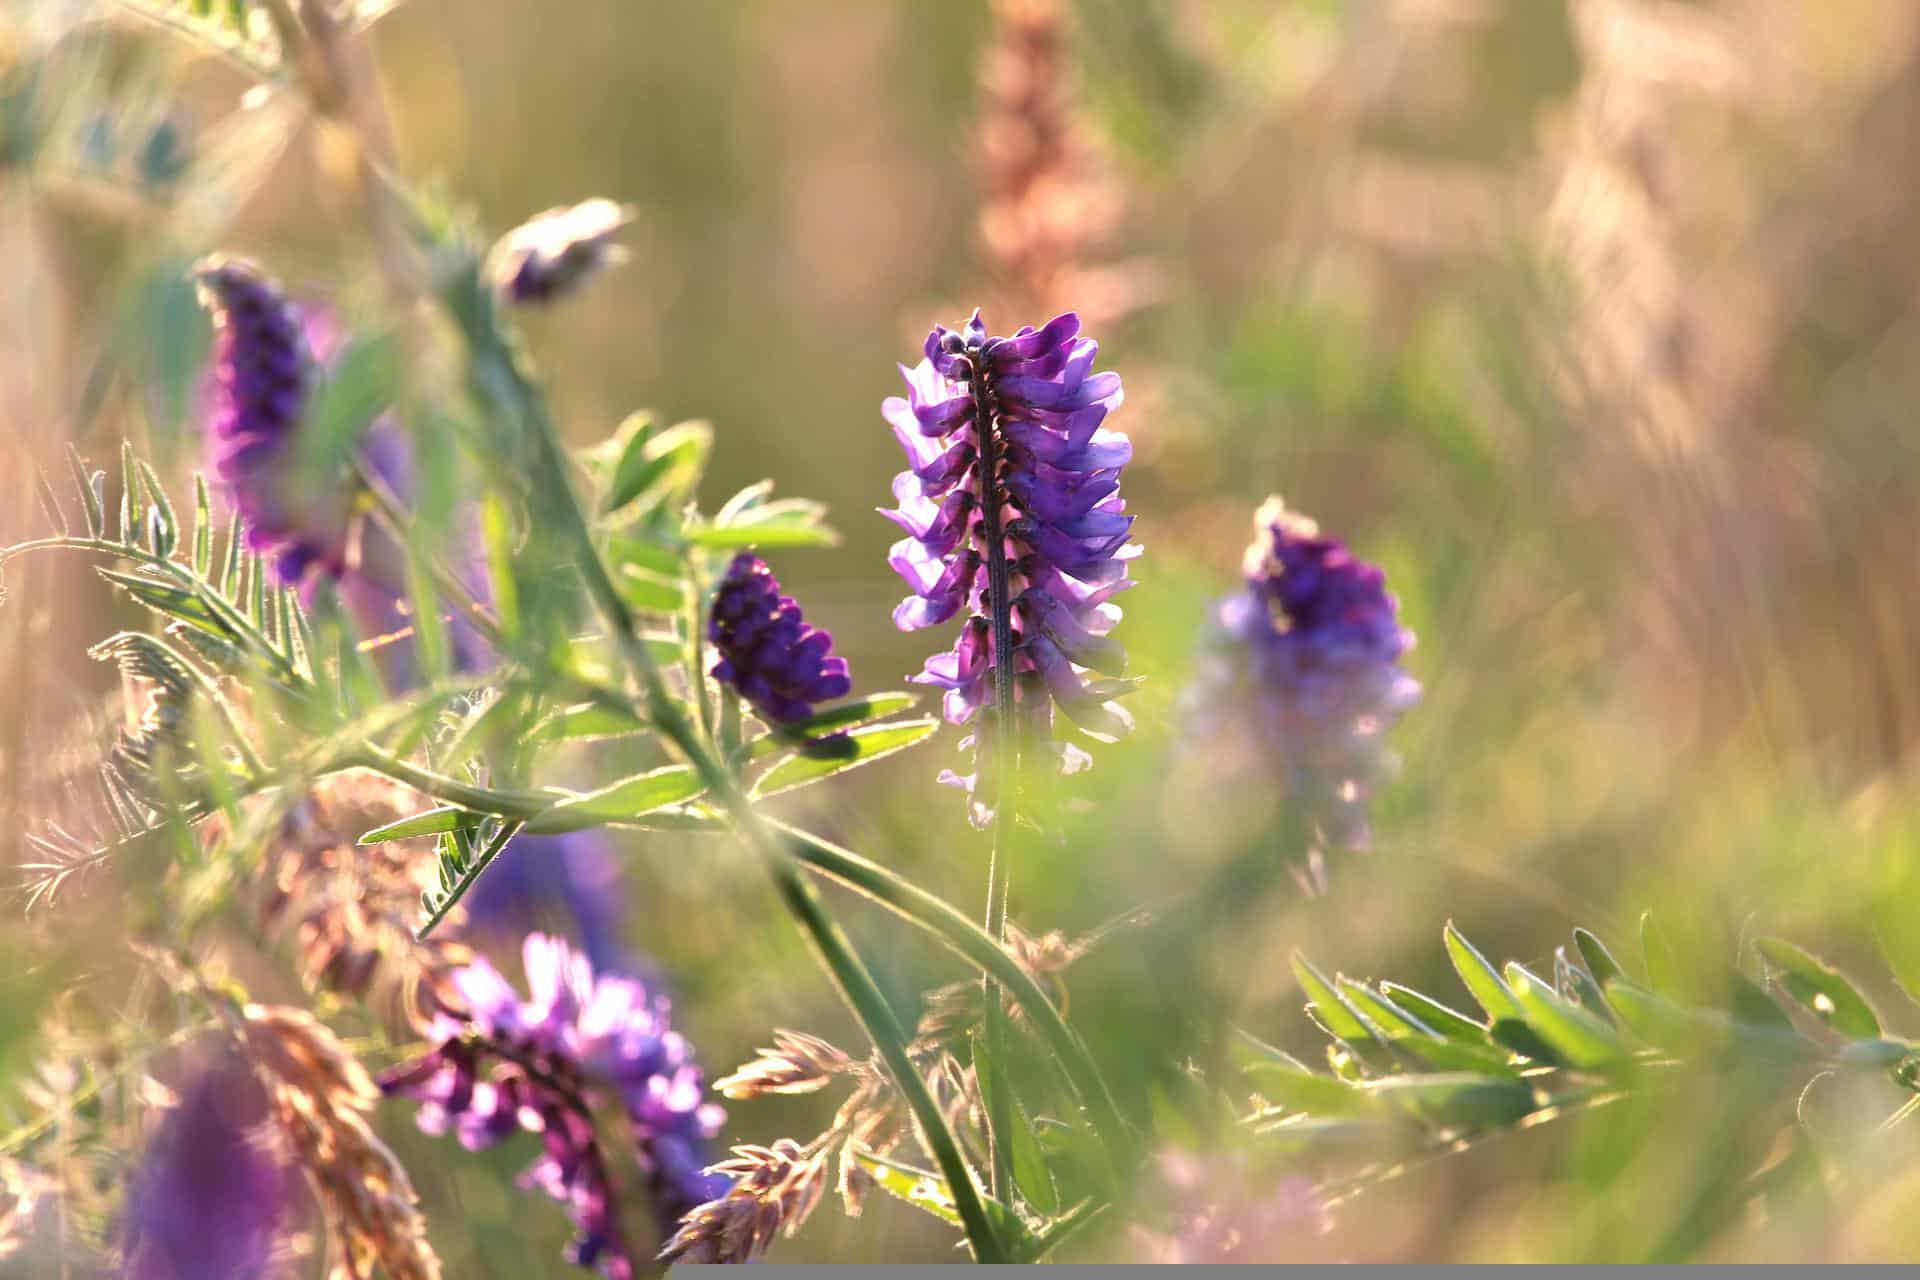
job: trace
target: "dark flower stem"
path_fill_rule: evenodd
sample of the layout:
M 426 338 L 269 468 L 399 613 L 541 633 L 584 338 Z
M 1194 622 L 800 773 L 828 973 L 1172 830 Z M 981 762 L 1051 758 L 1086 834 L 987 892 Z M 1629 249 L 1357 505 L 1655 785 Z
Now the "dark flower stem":
M 1004 942 L 1015 808 L 1012 790 L 1017 778 L 1018 737 L 1015 714 L 1010 572 L 1001 522 L 1003 501 L 1000 489 L 997 408 L 986 356 L 976 351 L 970 363 L 969 386 L 974 403 L 982 529 L 987 562 L 994 686 L 994 715 L 987 757 L 995 775 L 991 787 L 994 817 L 984 929 L 996 942 Z M 987 1130 L 991 1194 L 1005 1197 L 1009 1178 L 1009 1145 L 1001 1140 L 1011 1120 L 1009 1090 L 1003 1085 L 988 1099 Z M 984 980 L 984 1044 L 998 1079 L 1005 1082 L 1006 1020 L 998 984 L 990 974 Z

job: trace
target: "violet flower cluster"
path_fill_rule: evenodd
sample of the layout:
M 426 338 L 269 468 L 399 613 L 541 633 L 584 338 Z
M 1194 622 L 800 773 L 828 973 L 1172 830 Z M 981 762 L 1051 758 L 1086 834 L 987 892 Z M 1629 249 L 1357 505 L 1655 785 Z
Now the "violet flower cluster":
M 1339 540 L 1321 536 L 1314 522 L 1289 510 L 1274 496 L 1255 515 L 1255 536 L 1245 558 L 1246 589 L 1218 603 L 1199 675 L 1187 696 L 1190 730 L 1201 739 L 1236 730 L 1284 781 L 1294 801 L 1305 806 L 1323 842 L 1339 848 L 1363 849 L 1369 841 L 1368 798 L 1388 762 L 1384 735 L 1421 696 L 1420 684 L 1399 665 L 1415 638 L 1400 622 L 1397 603 L 1379 568 L 1356 558 Z
M 363 512 L 362 492 L 355 476 L 303 464 L 301 430 L 315 388 L 343 344 L 339 330 L 325 310 L 296 305 L 257 266 L 239 259 L 213 258 L 201 266 L 197 277 L 216 329 L 208 382 L 209 432 L 212 470 L 243 521 L 248 548 L 268 558 L 278 579 L 310 600 L 322 581 L 331 581 L 362 632 L 371 637 L 389 636 L 408 625 L 405 551 Z M 409 488 L 411 466 L 404 435 L 390 418 L 380 417 L 353 446 L 360 463 L 396 492 Z M 402 687 L 415 680 L 410 654 L 404 646 L 387 644 L 373 650 L 389 683 Z M 468 627 L 454 627 L 454 643 L 462 657 L 472 657 L 479 644 Z
M 263 1131 L 270 1123 L 265 1095 L 245 1063 L 231 1057 L 201 1066 L 179 1092 L 178 1100 L 145 1148 L 130 1187 L 121 1242 L 126 1280 L 243 1280 L 268 1273 L 282 1228 L 294 1217 L 299 1189 L 299 1174 L 272 1148 Z
M 808 625 L 797 602 L 781 594 L 779 582 L 761 558 L 745 551 L 734 558 L 718 586 L 710 614 L 708 635 L 720 657 L 709 674 L 734 688 L 770 724 L 791 724 L 810 718 L 816 704 L 846 695 L 852 687 L 846 659 L 831 655 L 832 635 Z
M 881 409 L 909 461 L 892 486 L 899 507 L 882 512 L 908 535 L 892 546 L 890 563 L 913 590 L 893 614 L 903 631 L 936 626 L 966 612 L 955 648 L 930 658 L 913 680 L 942 688 L 947 721 L 961 725 L 993 711 L 998 664 L 1008 661 L 1021 740 L 1048 744 L 1066 773 L 1091 763 L 1084 750 L 1053 736 L 1055 708 L 1088 736 L 1108 742 L 1131 728 L 1130 716 L 1111 699 L 1129 686 L 1125 681 L 1088 678 L 1094 672 L 1116 677 L 1124 670 L 1125 652 L 1108 634 L 1121 616 L 1111 597 L 1132 585 L 1127 569 L 1141 548 L 1128 540 L 1133 519 L 1118 493 L 1121 470 L 1132 457 L 1128 438 L 1102 425 L 1123 398 L 1118 374 L 1092 371 L 1098 343 L 1079 336 L 1079 320 L 1072 312 L 1006 337 L 989 337 L 978 311 L 960 332 L 936 326 L 916 367 L 902 370 L 909 395 L 887 399 Z M 983 825 L 995 804 L 988 754 L 996 734 L 976 730 L 974 774 L 943 773 L 941 781 L 968 789 L 972 820 Z M 992 616 L 995 559 L 1005 560 L 1007 617 Z M 1009 651 L 998 653 L 997 629 Z
M 482 958 L 455 972 L 451 997 L 460 1006 L 439 1014 L 433 1029 L 440 1046 L 421 1058 L 388 1071 L 379 1082 L 386 1093 L 419 1101 L 418 1124 L 430 1134 L 451 1130 L 469 1150 L 486 1150 L 518 1131 L 540 1134 L 544 1152 L 520 1179 L 566 1205 L 577 1231 L 567 1257 L 616 1280 L 635 1275 L 635 1254 L 623 1235 L 608 1147 L 594 1131 L 594 1113 L 617 1103 L 626 1120 L 662 1241 L 671 1235 L 684 1212 L 726 1193 L 727 1180 L 703 1171 L 702 1144 L 717 1132 L 723 1112 L 705 1099 L 703 1078 L 686 1041 L 668 1025 L 668 1002 L 632 978 L 595 974 L 589 961 L 560 940 L 533 933 L 523 947 L 529 994 L 526 1000 Z
M 359 511 L 361 494 L 352 476 L 302 475 L 299 453 L 302 427 L 314 390 L 345 345 L 341 329 L 327 309 L 293 302 L 259 267 L 239 259 L 215 258 L 202 265 L 198 278 L 215 323 L 216 339 L 208 376 L 209 432 L 213 471 L 243 520 L 248 546 L 269 558 L 280 581 L 310 597 L 322 581 L 330 581 L 365 636 L 390 638 L 410 622 L 405 553 L 384 527 Z M 539 920 L 547 903 L 572 923 L 596 967 L 638 968 L 619 943 L 620 872 L 604 834 L 589 830 L 558 835 L 517 837 L 464 903 L 472 932 L 521 937 Z M 412 459 L 405 434 L 390 416 L 381 415 L 355 444 L 359 460 L 398 498 L 406 500 L 414 487 Z M 372 649 L 386 682 L 398 692 L 419 683 L 411 645 L 391 640 Z M 479 671 L 491 658 L 475 629 L 456 618 L 450 630 L 456 667 Z M 473 569 L 466 574 L 476 597 L 485 598 L 484 575 Z

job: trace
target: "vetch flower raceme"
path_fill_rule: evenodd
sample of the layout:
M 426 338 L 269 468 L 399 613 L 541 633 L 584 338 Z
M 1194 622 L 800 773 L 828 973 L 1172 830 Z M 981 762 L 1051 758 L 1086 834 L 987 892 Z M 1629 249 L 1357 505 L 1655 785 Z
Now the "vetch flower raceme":
M 1379 568 L 1356 558 L 1336 539 L 1321 536 L 1315 522 L 1289 510 L 1274 496 L 1255 515 L 1255 537 L 1245 556 L 1246 589 L 1218 603 L 1198 677 L 1187 695 L 1188 727 L 1197 740 L 1237 732 L 1284 781 L 1294 802 L 1305 806 L 1321 843 L 1342 848 L 1364 848 L 1370 836 L 1366 802 L 1388 763 L 1384 734 L 1420 697 L 1420 684 L 1399 665 L 1415 638 L 1399 621 L 1398 606 Z
M 124 1242 L 125 1276 L 132 1280 L 241 1280 L 266 1273 L 281 1233 L 293 1220 L 299 1186 L 297 1172 L 271 1147 L 266 1097 L 244 1063 L 228 1057 L 198 1069 L 146 1148 L 129 1190 Z
M 419 1101 L 418 1123 L 427 1132 L 453 1131 L 468 1149 L 487 1149 L 519 1130 L 541 1134 L 545 1152 L 520 1179 L 565 1204 L 578 1230 L 568 1258 L 616 1280 L 634 1276 L 634 1256 L 621 1230 L 608 1145 L 594 1132 L 594 1112 L 603 1103 L 621 1104 L 664 1240 L 687 1210 L 726 1193 L 728 1181 L 702 1171 L 701 1144 L 716 1133 L 723 1113 L 705 1100 L 702 1076 L 684 1039 L 668 1026 L 668 1003 L 631 978 L 596 976 L 588 960 L 558 940 L 534 933 L 523 947 L 530 997 L 524 1000 L 483 958 L 454 973 L 448 1006 L 435 1025 L 438 1049 L 381 1077 L 383 1091 Z
M 1091 762 L 1084 750 L 1053 737 L 1055 708 L 1088 736 L 1108 742 L 1131 727 L 1127 713 L 1111 700 L 1131 682 L 1089 676 L 1121 674 L 1125 653 L 1108 635 L 1121 616 L 1111 597 L 1132 585 L 1127 568 L 1141 548 L 1128 540 L 1133 519 L 1118 494 L 1120 474 L 1133 452 L 1126 436 L 1102 425 L 1123 398 L 1118 374 L 1092 371 L 1098 343 L 1079 336 L 1079 320 L 1072 312 L 1006 337 L 990 337 L 977 311 L 963 330 L 933 329 L 917 367 L 903 370 L 909 395 L 887 399 L 881 408 L 910 464 L 893 483 L 898 507 L 882 512 L 908 535 L 892 547 L 890 562 L 913 590 L 893 614 L 903 631 L 938 626 L 966 611 L 955 648 L 932 657 L 913 680 L 945 689 L 944 716 L 956 725 L 994 714 L 996 666 L 1010 661 L 1015 717 L 1022 739 L 1050 745 L 1063 771 L 1076 771 Z M 985 824 L 995 803 L 987 756 L 996 734 L 975 730 L 975 773 L 941 777 L 968 790 L 975 824 Z
M 214 472 L 227 487 L 245 523 L 248 546 L 273 558 L 277 573 L 286 584 L 301 582 L 315 563 L 337 574 L 343 570 L 349 511 L 339 496 L 296 492 L 294 457 L 296 435 L 316 381 L 316 366 L 303 319 L 274 282 L 256 266 L 243 260 L 217 257 L 203 263 L 196 274 L 202 297 L 212 312 L 215 340 L 211 369 L 211 434 Z
M 310 597 L 322 581 L 331 581 L 367 637 L 391 636 L 409 625 L 405 550 L 364 512 L 364 490 L 342 461 L 333 473 L 302 456 L 302 428 L 315 388 L 344 344 L 339 329 L 325 310 L 296 305 L 255 264 L 218 256 L 202 264 L 197 277 L 217 331 L 210 371 L 209 432 L 213 471 L 243 520 L 248 547 L 269 558 L 278 580 Z M 405 435 L 390 417 L 381 416 L 351 445 L 359 463 L 403 496 L 411 484 L 411 460 Z M 404 686 L 415 680 L 408 648 L 383 643 L 372 651 L 391 685 Z M 469 627 L 457 621 L 451 631 L 458 658 L 475 663 L 482 648 Z
M 765 562 L 749 552 L 736 555 L 718 586 L 709 621 L 709 638 L 721 657 L 709 674 L 734 688 L 772 725 L 800 722 L 814 714 L 814 704 L 846 695 L 852 688 L 846 659 L 831 655 L 832 635 L 807 624 L 798 603 L 780 593 L 779 583 Z

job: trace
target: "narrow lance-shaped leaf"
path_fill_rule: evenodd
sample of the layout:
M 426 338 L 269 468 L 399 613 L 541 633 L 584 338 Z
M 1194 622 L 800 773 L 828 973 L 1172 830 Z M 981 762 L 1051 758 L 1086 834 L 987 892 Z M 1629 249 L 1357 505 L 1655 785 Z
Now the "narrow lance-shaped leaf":
M 921 743 L 936 732 L 940 723 L 932 718 L 872 725 L 818 740 L 773 766 L 754 784 L 754 795 L 765 797 L 779 794 L 878 760 Z
M 891 1195 L 953 1226 L 962 1225 L 944 1181 L 933 1173 L 896 1162 L 861 1148 L 853 1148 L 848 1151 L 857 1165 L 879 1187 Z
M 219 587 L 220 593 L 230 599 L 236 599 L 244 567 L 244 533 L 239 513 L 236 509 L 230 517 L 227 529 L 224 560 Z
M 195 473 L 195 482 L 192 566 L 196 575 L 204 579 L 211 568 L 213 535 L 208 487 L 204 475 Z
M 1032 1122 L 1017 1098 L 1010 1096 L 1005 1099 L 1006 1111 L 1014 1120 L 1009 1126 L 1010 1164 L 1015 1185 L 1033 1208 L 1044 1214 L 1056 1213 L 1060 1206 L 1059 1194 L 1034 1131 Z M 997 1063 L 979 1051 L 984 1045 L 984 1038 L 975 1045 L 974 1063 L 977 1082 L 988 1114 L 993 1115 L 996 1096 L 1004 1086 Z
M 1297 950 L 1290 954 L 1290 964 L 1297 980 L 1317 1011 L 1322 1022 L 1330 1033 L 1352 1044 L 1370 1044 L 1376 1040 L 1373 1030 L 1352 1006 L 1340 997 L 1333 985 Z
M 1506 972 L 1507 985 L 1523 1010 L 1526 1025 L 1554 1050 L 1561 1059 L 1576 1067 L 1600 1067 L 1626 1058 L 1631 1052 L 1606 1021 L 1563 1000 L 1551 986 L 1519 965 L 1509 963 Z
M 1383 995 L 1398 1007 L 1449 1039 L 1478 1043 L 1484 1043 L 1487 1029 L 1485 1025 L 1418 991 L 1390 982 L 1381 982 L 1380 988 Z
M 152 505 L 153 519 L 154 550 L 159 556 L 169 556 L 178 540 L 179 522 L 174 508 L 159 477 L 145 460 L 138 460 L 138 471 Z
M 1837 1032 L 1860 1040 L 1879 1037 L 1882 1025 L 1868 1000 L 1846 977 L 1818 957 L 1783 939 L 1769 937 L 1756 940 L 1755 945 L 1774 978 L 1791 996 Z
M 528 830 L 538 833 L 558 833 L 636 818 L 700 796 L 707 788 L 696 770 L 688 765 L 667 766 L 620 781 L 597 791 L 564 800 L 528 821 Z
M 1444 944 L 1454 968 L 1471 994 L 1493 1020 L 1512 1019 L 1524 1021 L 1525 1013 L 1499 972 L 1449 921 L 1443 932 Z
M 66 455 L 75 486 L 80 498 L 88 535 L 97 539 L 103 536 L 105 519 L 103 505 L 94 475 L 90 475 L 80 455 L 72 445 L 68 445 Z
M 131 444 L 123 441 L 121 448 L 121 490 L 119 540 L 130 547 L 139 541 L 143 523 L 144 507 L 140 497 L 136 463 Z
M 917 695 L 903 692 L 885 692 L 845 701 L 817 712 L 806 720 L 778 726 L 746 745 L 745 759 L 749 761 L 763 758 L 784 749 L 804 749 L 808 742 L 826 735 L 880 720 L 912 707 L 920 701 Z
M 485 820 L 485 815 L 476 814 L 456 806 L 442 806 L 389 823 L 366 832 L 358 838 L 359 845 L 372 845 L 424 836 L 476 828 Z

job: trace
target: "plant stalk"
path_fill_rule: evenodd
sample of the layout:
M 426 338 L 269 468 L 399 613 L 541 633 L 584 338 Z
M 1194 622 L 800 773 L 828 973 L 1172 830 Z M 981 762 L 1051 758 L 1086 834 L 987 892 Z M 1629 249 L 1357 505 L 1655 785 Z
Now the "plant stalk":
M 1016 809 L 1014 789 L 1017 784 L 1019 744 L 1015 710 L 1010 571 L 1001 521 L 1003 504 L 1000 490 L 997 404 L 983 353 L 972 353 L 968 383 L 974 404 L 975 431 L 978 442 L 982 533 L 986 546 L 994 692 L 994 721 L 988 748 L 994 811 L 984 929 L 994 941 L 1004 943 Z M 1010 1175 L 1009 1143 L 1002 1140 L 1011 1121 L 1011 1093 L 1004 1068 L 1008 1031 L 999 983 L 990 975 L 983 979 L 984 1049 L 997 1068 L 1004 1086 L 993 1091 L 986 1118 L 991 1194 L 1006 1197 Z

